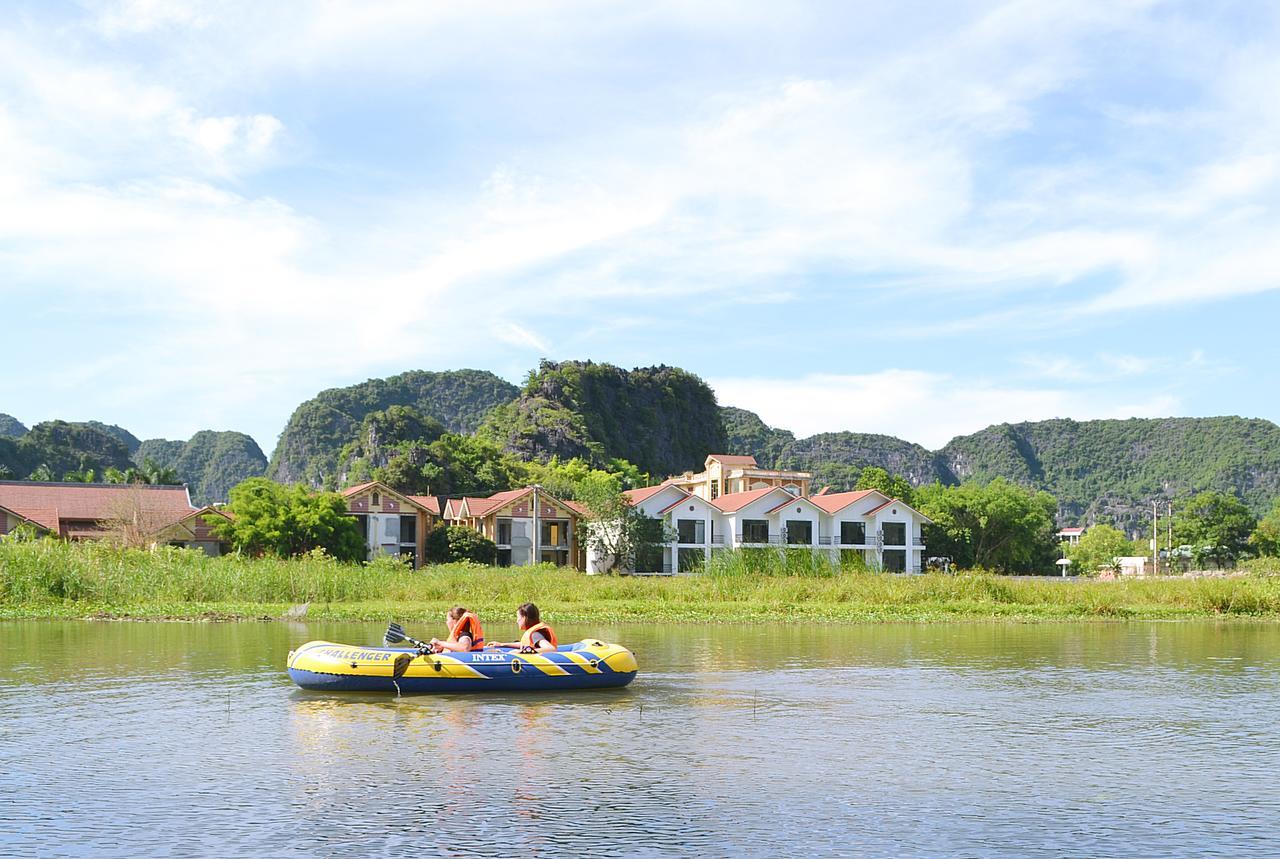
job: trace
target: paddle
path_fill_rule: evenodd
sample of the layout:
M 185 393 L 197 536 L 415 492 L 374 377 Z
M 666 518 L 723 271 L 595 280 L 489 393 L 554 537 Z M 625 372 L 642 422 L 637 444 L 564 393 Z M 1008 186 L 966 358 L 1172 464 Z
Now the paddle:
M 407 635 L 401 625 L 393 621 L 390 624 L 384 636 L 384 643 L 389 644 L 394 644 L 407 642 L 425 653 L 431 651 L 431 645 L 413 638 Z

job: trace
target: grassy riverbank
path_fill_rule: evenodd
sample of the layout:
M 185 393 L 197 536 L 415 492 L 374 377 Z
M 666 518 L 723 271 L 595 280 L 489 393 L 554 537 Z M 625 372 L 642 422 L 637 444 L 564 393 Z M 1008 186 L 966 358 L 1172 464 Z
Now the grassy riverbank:
M 1280 620 L 1280 577 L 1266 574 L 1227 579 L 1173 579 L 1108 582 L 1011 579 L 983 574 L 902 577 L 864 573 L 831 574 L 821 569 L 789 574 L 752 575 L 738 562 L 710 574 L 672 578 L 593 576 L 552 567 L 510 569 L 449 565 L 412 573 L 384 563 L 361 567 L 316 557 L 292 560 L 212 558 L 181 550 L 142 552 L 103 545 L 42 542 L 0 544 L 0 617 L 278 618 L 304 602 L 310 619 L 383 620 L 390 618 L 436 620 L 447 606 L 460 602 L 488 616 L 507 616 L 521 601 L 536 601 L 550 619 L 579 622 L 688 620 L 717 622 L 807 619 L 828 622 L 976 620 L 1157 619 L 1233 617 Z

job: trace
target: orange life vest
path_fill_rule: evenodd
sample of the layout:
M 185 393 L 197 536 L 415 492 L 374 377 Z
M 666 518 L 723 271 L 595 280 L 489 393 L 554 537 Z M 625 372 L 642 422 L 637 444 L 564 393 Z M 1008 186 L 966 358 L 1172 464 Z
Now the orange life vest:
M 484 640 L 482 628 L 477 616 L 468 610 L 456 621 L 451 625 L 448 642 L 457 643 L 461 635 L 465 633 L 471 638 L 471 651 L 484 650 Z
M 558 641 L 551 627 L 545 623 L 541 622 L 523 631 L 520 642 L 521 648 L 533 648 L 532 636 L 534 632 L 540 632 L 545 635 L 550 642 L 553 648 L 558 646 Z

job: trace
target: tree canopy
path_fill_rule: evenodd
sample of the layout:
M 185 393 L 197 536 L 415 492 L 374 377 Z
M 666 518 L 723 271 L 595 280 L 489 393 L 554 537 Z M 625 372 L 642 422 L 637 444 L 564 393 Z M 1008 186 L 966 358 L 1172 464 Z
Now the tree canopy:
M 1046 572 L 1051 570 L 1056 553 L 1054 540 L 1056 500 L 1048 493 L 1031 490 L 998 478 L 986 483 L 972 481 L 949 487 L 937 483 L 916 490 L 916 506 L 935 522 L 925 526 L 925 539 L 931 555 L 947 555 L 960 567 L 981 567 L 1006 572 Z
M 285 487 L 266 478 L 249 478 L 232 489 L 226 510 L 232 517 L 230 521 L 218 516 L 207 517 L 216 534 L 246 554 L 291 557 L 321 548 L 336 559 L 347 561 L 365 560 L 367 548 L 356 520 L 348 514 L 346 501 L 340 494 L 329 492 L 313 492 L 301 486 Z

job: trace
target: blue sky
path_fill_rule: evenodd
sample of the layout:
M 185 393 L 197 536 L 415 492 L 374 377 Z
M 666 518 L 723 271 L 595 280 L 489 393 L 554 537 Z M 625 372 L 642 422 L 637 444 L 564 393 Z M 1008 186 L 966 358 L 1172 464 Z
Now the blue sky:
M 667 3 L 189 2 L 7 2 L 0 33 L 0 409 L 29 424 L 55 417 L 119 422 L 141 437 L 185 438 L 201 428 L 249 431 L 269 454 L 292 408 L 319 390 L 412 369 L 486 368 L 518 383 L 541 357 L 682 366 L 708 379 L 721 399 L 802 434 L 841 429 L 891 433 L 932 447 L 992 423 L 1033 419 L 1234 414 L 1280 420 L 1270 369 L 1278 363 L 1280 308 L 1280 7 L 1266 3 L 1103 2 Z

